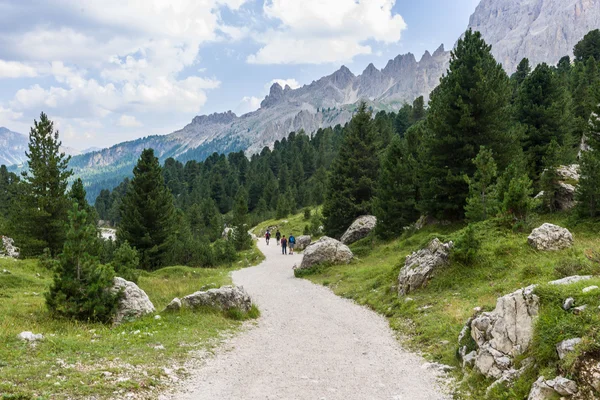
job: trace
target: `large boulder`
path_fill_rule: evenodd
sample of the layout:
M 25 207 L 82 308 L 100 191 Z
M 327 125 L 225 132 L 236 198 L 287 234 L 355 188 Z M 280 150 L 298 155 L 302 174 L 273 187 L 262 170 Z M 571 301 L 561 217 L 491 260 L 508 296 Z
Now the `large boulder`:
M 18 258 L 20 255 L 20 249 L 14 245 L 14 240 L 6 236 L 0 236 L 1 240 L 0 247 L 0 257 L 5 257 Z
M 310 244 L 312 240 L 312 239 L 310 235 L 303 235 L 296 238 L 296 250 L 301 251 L 307 248 Z
M 341 242 L 346 245 L 351 244 L 367 236 L 375 227 L 377 222 L 377 218 L 375 216 L 367 215 L 366 216 L 362 216 L 356 219 L 342 236 L 341 238 Z
M 204 307 L 210 307 L 219 309 L 225 311 L 236 308 L 246 312 L 250 311 L 252 304 L 252 300 L 243 287 L 231 286 L 225 286 L 217 289 L 212 289 L 205 291 L 199 291 L 184 297 L 181 300 L 181 307 L 193 308 Z
M 405 264 L 400 271 L 398 279 L 398 291 L 400 295 L 405 295 L 417 289 L 425 286 L 434 274 L 437 269 L 444 266 L 448 263 L 449 256 L 453 243 L 443 243 L 436 238 L 425 248 L 413 253 L 406 258 Z
M 134 283 L 119 277 L 115 277 L 113 283 L 113 291 L 122 291 L 123 294 L 116 314 L 112 321 L 116 326 L 126 320 L 137 318 L 155 312 L 155 308 L 146 293 Z
M 570 184 L 562 182 L 559 182 L 556 194 L 556 205 L 558 209 L 564 211 L 569 210 L 575 207 L 576 203 L 575 197 L 576 187 Z
M 549 251 L 553 251 L 560 250 L 571 247 L 573 244 L 573 235 L 566 229 L 556 225 L 548 223 L 544 223 L 543 225 L 533 230 L 528 238 L 528 242 L 530 245 L 538 250 Z
M 305 249 L 303 258 L 299 269 L 303 269 L 310 268 L 316 265 L 326 263 L 338 264 L 349 263 L 353 257 L 353 253 L 346 245 L 335 239 L 325 236 L 324 236 L 317 241 L 311 244 Z
M 548 381 L 543 377 L 539 377 L 537 381 L 533 384 L 527 400 L 551 400 L 559 398 L 562 396 L 570 397 L 578 393 L 578 388 L 576 382 L 560 376 Z
M 534 322 L 538 314 L 539 308 L 539 299 L 533 292 L 534 287 L 532 286 L 498 298 L 495 311 L 483 313 L 471 321 L 471 335 L 478 348 L 474 367 L 485 376 L 500 379 L 504 373 L 512 369 L 514 358 L 527 350 L 533 337 Z

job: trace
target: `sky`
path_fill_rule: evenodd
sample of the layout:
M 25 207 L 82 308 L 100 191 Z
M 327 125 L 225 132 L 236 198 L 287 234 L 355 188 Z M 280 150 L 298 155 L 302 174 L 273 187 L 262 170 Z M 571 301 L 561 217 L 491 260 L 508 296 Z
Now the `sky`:
M 0 126 L 26 134 L 42 110 L 54 121 L 64 145 L 82 150 L 92 147 L 106 147 L 124 141 L 155 134 L 166 134 L 182 128 L 196 115 L 233 110 L 237 115 L 256 110 L 274 82 L 296 88 L 332 73 L 342 65 L 359 75 L 371 61 L 379 69 L 397 55 L 412 52 L 419 59 L 426 50 L 432 52 L 443 43 L 449 50 L 466 28 L 478 0 L 292 0 L 37 0 L 0 0 Z

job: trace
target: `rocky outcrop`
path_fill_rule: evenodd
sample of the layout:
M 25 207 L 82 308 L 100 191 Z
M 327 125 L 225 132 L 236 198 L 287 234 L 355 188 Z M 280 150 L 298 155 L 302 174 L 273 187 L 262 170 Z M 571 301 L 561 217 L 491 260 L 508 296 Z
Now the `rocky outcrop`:
M 436 270 L 444 266 L 448 263 L 449 256 L 453 243 L 442 243 L 436 238 L 425 248 L 413 253 L 406 258 L 405 264 L 400 271 L 398 279 L 398 289 L 399 295 L 405 295 L 417 289 L 424 287 L 433 276 Z
M 222 238 L 225 239 L 229 239 L 229 237 L 232 233 L 233 235 L 233 229 L 229 227 L 225 227 L 222 233 Z
M 573 54 L 573 47 L 590 31 L 600 27 L 600 0 L 552 0 L 482 0 L 470 18 L 469 27 L 481 32 L 487 43 L 492 46 L 492 53 L 510 75 L 515 71 L 518 64 L 525 57 L 529 58 L 532 66 L 545 62 L 551 65 L 556 65 L 562 56 Z
M 145 292 L 134 283 L 119 277 L 115 277 L 114 280 L 113 291 L 122 291 L 122 295 L 116 315 L 113 319 L 113 323 L 117 325 L 127 320 L 138 318 L 147 314 L 153 313 L 155 310 L 154 306 Z
M 580 180 L 580 166 L 577 164 L 573 164 L 571 165 L 565 165 L 558 167 L 556 171 L 560 179 L 564 181 L 569 181 L 576 182 Z
M 312 243 L 305 249 L 303 259 L 299 268 L 300 269 L 310 268 L 316 265 L 327 263 L 334 264 L 346 264 L 350 262 L 354 256 L 351 250 L 346 245 L 335 239 L 325 236 L 324 236 L 317 241 Z
M 580 338 L 575 338 L 571 339 L 565 340 L 556 345 L 557 353 L 559 357 L 561 360 L 567 356 L 567 354 L 571 353 L 575 351 L 575 347 L 583 340 Z
M 312 239 L 310 235 L 303 235 L 296 238 L 296 250 L 301 251 L 307 248 L 311 243 Z
M 0 257 L 4 257 L 17 258 L 20 256 L 20 249 L 14 245 L 14 240 L 6 236 L 0 236 L 1 241 L 0 244 Z
M 538 228 L 534 229 L 528 238 L 528 241 L 531 246 L 538 250 L 549 251 L 555 251 L 565 249 L 571 247 L 573 244 L 573 235 L 566 229 L 556 225 L 548 223 L 545 223 Z
M 500 379 L 504 374 L 512 369 L 514 358 L 527 350 L 532 339 L 534 322 L 539 310 L 539 299 L 533 292 L 533 287 L 528 287 L 502 297 L 498 298 L 495 311 L 483 313 L 474 319 L 471 324 L 471 335 L 477 346 L 477 354 L 474 367 L 485 376 Z
M 252 300 L 243 287 L 229 286 L 225 286 L 217 289 L 212 289 L 205 291 L 199 291 L 189 295 L 181 299 L 181 307 L 186 308 L 210 307 L 225 311 L 236 308 L 245 312 L 250 311 L 252 304 Z M 170 303 L 174 305 L 175 299 Z
M 533 385 L 527 400 L 552 400 L 562 396 L 570 397 L 578 393 L 578 388 L 576 382 L 560 376 L 548 381 L 544 377 L 540 377 Z
M 346 245 L 351 244 L 367 236 L 375 227 L 377 222 L 377 218 L 375 216 L 368 215 L 362 216 L 356 219 L 341 237 L 341 242 Z

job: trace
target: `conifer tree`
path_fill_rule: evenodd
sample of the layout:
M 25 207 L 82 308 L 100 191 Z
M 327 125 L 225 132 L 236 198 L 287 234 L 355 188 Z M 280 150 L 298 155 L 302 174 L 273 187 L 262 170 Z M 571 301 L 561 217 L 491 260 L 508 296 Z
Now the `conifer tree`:
M 570 129 L 572 125 L 572 119 L 569 107 L 569 100 L 565 89 L 557 75 L 553 72 L 547 64 L 543 63 L 537 66 L 535 70 L 524 81 L 519 92 L 516 105 L 516 118 L 525 128 L 525 135 L 523 141 L 523 148 L 529 162 L 531 176 L 537 183 L 544 168 L 543 157 L 547 154 L 550 143 L 555 140 L 568 154 L 573 144 Z
M 515 141 L 512 136 L 509 101 L 512 96 L 508 77 L 501 66 L 491 54 L 491 47 L 486 44 L 480 33 L 468 30 L 452 52 L 448 74 L 441 79 L 440 84 L 432 93 L 426 121 L 428 133 L 425 137 L 421 171 L 423 184 L 422 197 L 419 207 L 425 214 L 442 219 L 457 219 L 462 218 L 469 189 L 464 176 L 473 176 L 475 167 L 472 161 L 476 156 L 481 146 L 487 146 L 496 156 L 499 169 L 505 168 L 514 153 Z
M 580 42 L 575 45 L 574 50 L 574 54 L 577 61 L 585 61 L 592 57 L 598 62 L 600 62 L 600 29 L 596 29 L 591 31 L 587 34 L 584 37 Z
M 515 73 L 511 77 L 511 82 L 513 89 L 513 99 L 517 98 L 518 91 L 521 86 L 525 80 L 531 73 L 531 68 L 530 63 L 528 58 L 523 58 L 519 64 Z
M 598 105 L 593 114 L 590 123 L 590 128 L 586 143 L 590 146 L 591 151 L 586 151 L 581 154 L 580 179 L 576 195 L 578 202 L 577 208 L 580 216 L 596 218 L 600 215 L 600 105 Z
M 248 233 L 249 226 L 248 223 L 248 196 L 246 191 L 242 188 L 238 192 L 235 199 L 233 213 L 233 231 L 232 238 L 236 250 L 240 251 L 249 249 L 252 245 L 252 241 L 251 237 Z
M 59 132 L 54 130 L 53 122 L 49 120 L 46 114 L 41 113 L 39 122 L 35 121 L 29 135 L 29 149 L 26 153 L 28 160 L 28 170 L 23 174 L 19 198 L 11 214 L 11 222 L 13 234 L 25 255 L 40 255 L 45 247 L 50 249 L 52 255 L 57 255 L 61 250 L 65 241 L 68 213 L 70 202 L 66 193 L 68 184 L 68 180 L 73 172 L 67 168 L 70 158 L 60 151 Z
M 417 197 L 416 172 L 417 164 L 413 156 L 408 150 L 407 141 L 396 135 L 393 139 L 383 158 L 379 178 L 377 195 L 374 201 L 374 213 L 377 218 L 376 234 L 385 239 L 399 236 L 404 228 L 418 219 L 419 214 L 416 208 Z
M 379 162 L 377 154 L 377 133 L 373 121 L 365 103 L 363 101 L 349 124 L 338 154 L 333 162 L 328 182 L 327 193 L 324 203 L 323 211 L 325 231 L 329 236 L 340 237 L 352 222 L 359 216 L 372 213 L 372 201 L 378 176 Z
M 96 209 L 89 205 L 86 199 L 87 194 L 82 181 L 79 177 L 72 185 L 69 194 L 71 201 L 77 203 L 79 210 L 85 210 L 87 214 L 88 218 L 88 223 L 91 225 L 96 226 L 98 220 L 97 215 Z
M 496 197 L 494 181 L 497 175 L 497 167 L 491 151 L 482 146 L 478 155 L 473 161 L 476 168 L 473 178 L 465 177 L 469 186 L 469 195 L 465 209 L 465 216 L 471 221 L 483 221 L 493 215 L 496 210 Z
M 540 188 L 543 192 L 542 200 L 545 208 L 550 212 L 554 212 L 558 209 L 557 198 L 558 192 L 560 187 L 559 182 L 560 178 L 557 172 L 557 169 L 560 165 L 560 155 L 561 149 L 556 140 L 552 140 L 547 149 L 546 154 L 543 158 L 542 161 L 544 169 L 541 176 L 540 183 Z
M 112 262 L 111 263 L 117 276 L 132 282 L 137 283 L 139 274 L 137 270 L 139 266 L 139 256 L 136 250 L 130 246 L 126 240 L 115 250 Z
M 95 227 L 87 222 L 88 218 L 86 210 L 79 210 L 78 206 L 74 204 L 69 216 L 70 224 L 63 250 L 59 258 L 59 263 L 55 274 L 53 283 L 46 295 L 46 304 L 51 311 L 57 315 L 84 321 L 92 321 L 109 322 L 116 310 L 119 294 L 108 290 L 113 286 L 114 271 L 111 266 L 102 266 L 92 254 L 96 244 L 97 235 Z
M 169 238 L 174 231 L 174 212 L 173 197 L 165 185 L 160 165 L 152 149 L 144 149 L 133 171 L 134 177 L 123 200 L 121 212 L 122 219 L 118 227 L 117 236 L 119 243 L 128 242 L 131 246 L 135 247 L 140 254 L 140 264 L 142 268 L 150 270 L 163 266 L 163 257 L 168 250 Z

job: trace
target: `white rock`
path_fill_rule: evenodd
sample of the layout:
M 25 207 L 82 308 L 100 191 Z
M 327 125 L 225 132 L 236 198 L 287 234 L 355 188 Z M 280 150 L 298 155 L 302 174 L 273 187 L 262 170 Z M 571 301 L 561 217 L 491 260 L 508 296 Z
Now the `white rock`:
M 341 242 L 346 245 L 351 244 L 369 235 L 369 234 L 375 227 L 377 223 L 377 219 L 375 216 L 367 215 L 366 216 L 362 216 L 356 219 L 341 237 Z
M 556 171 L 560 178 L 564 180 L 565 179 L 567 179 L 575 181 L 579 181 L 580 179 L 579 165 L 577 164 L 573 164 L 571 165 L 565 165 L 558 167 Z
M 573 244 L 573 235 L 566 229 L 549 223 L 545 223 L 538 228 L 534 229 L 528 238 L 528 241 L 530 245 L 538 250 L 551 251 L 559 250 L 571 247 Z
M 29 331 L 25 331 L 16 336 L 18 337 L 17 338 L 23 341 L 32 342 L 36 342 L 44 339 L 44 336 L 41 334 L 35 334 Z
M 160 320 L 161 318 L 161 316 L 159 315 L 155 315 L 154 319 L 156 320 Z
M 554 389 L 546 384 L 546 381 L 544 377 L 539 377 L 537 381 L 533 384 L 527 400 L 551 400 L 556 398 L 556 393 Z
M 248 313 L 252 306 L 252 300 L 245 290 L 240 286 L 225 286 L 217 289 L 211 289 L 207 291 L 200 291 L 184 297 L 181 302 L 184 307 L 194 308 L 201 307 L 213 307 L 223 310 L 227 310 L 237 308 Z
M 303 235 L 296 238 L 296 250 L 301 251 L 303 250 L 311 244 L 312 239 L 310 235 Z
M 569 285 L 575 283 L 592 279 L 592 276 L 579 276 L 575 275 L 577 276 L 571 276 L 549 282 L 550 285 Z
M 578 315 L 582 313 L 587 309 L 587 305 L 581 305 L 583 306 L 575 307 L 573 310 L 573 314 Z
M 182 307 L 182 303 L 180 299 L 179 298 L 175 298 L 166 306 L 166 310 L 173 311 L 177 311 L 181 309 Z
M 595 286 L 590 286 L 583 289 L 582 292 L 585 293 L 586 293 L 600 289 L 598 288 L 600 287 L 593 285 Z
M 138 318 L 147 314 L 154 313 L 155 309 L 147 294 L 134 283 L 119 277 L 115 277 L 114 282 L 113 291 L 117 291 L 122 290 L 123 295 L 120 301 L 118 309 L 113 321 L 113 323 L 117 325 L 128 319 Z
M 557 352 L 560 360 L 561 359 L 562 360 L 567 354 L 575 351 L 575 347 L 583 340 L 580 338 L 575 338 L 571 339 L 565 340 L 556 345 Z
M 14 245 L 14 240 L 6 236 L 0 236 L 0 257 L 9 257 L 14 259 L 19 258 L 20 254 L 20 249 Z
M 317 241 L 312 243 L 305 249 L 303 259 L 299 268 L 300 269 L 306 269 L 322 263 L 343 264 L 349 263 L 353 259 L 353 254 L 348 247 L 337 240 L 326 236 L 324 236 Z
M 562 305 L 563 310 L 568 311 L 573 307 L 575 301 L 574 298 L 570 297 L 571 298 L 567 298 L 563 303 L 563 307 Z
M 400 271 L 398 279 L 398 289 L 399 295 L 405 295 L 417 289 L 424 287 L 433 276 L 436 270 L 446 265 L 448 261 L 450 250 L 453 246 L 452 242 L 446 243 L 442 243 L 436 238 L 425 248 L 413 253 L 406 258 L 405 264 Z
M 8 275 L 12 273 L 8 270 L 4 269 L 2 270 L 2 274 Z

